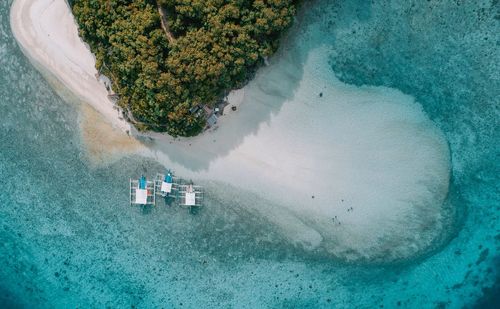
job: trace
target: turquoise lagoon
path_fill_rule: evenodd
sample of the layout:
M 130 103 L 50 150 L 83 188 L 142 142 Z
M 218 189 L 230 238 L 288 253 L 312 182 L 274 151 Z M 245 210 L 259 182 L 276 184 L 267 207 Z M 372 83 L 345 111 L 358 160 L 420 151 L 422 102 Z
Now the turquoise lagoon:
M 317 65 L 334 73 L 341 81 L 358 86 L 368 85 L 392 87 L 414 97 L 445 136 L 450 149 L 451 177 L 445 204 L 449 214 L 435 241 L 411 255 L 396 259 L 350 262 L 319 250 L 310 250 L 291 244 L 276 226 L 248 204 L 270 204 L 265 198 L 209 182 L 207 207 L 194 216 L 174 208 L 139 209 L 128 207 L 128 177 L 141 173 L 152 174 L 163 167 L 154 160 L 132 155 L 98 167 L 88 160 L 79 130 L 78 108 L 61 100 L 20 51 L 11 33 L 8 19 L 11 0 L 0 3 L 0 185 L 0 307 L 57 308 L 77 307 L 200 308 L 225 307 L 248 308 L 434 308 L 493 307 L 498 301 L 500 223 L 499 218 L 499 162 L 498 143 L 500 83 L 498 35 L 499 4 L 493 0 L 469 4 L 459 1 L 394 1 L 371 3 L 364 1 L 314 1 L 306 4 L 276 58 L 286 58 L 300 69 L 291 71 L 291 81 L 302 79 L 300 68 L 311 53 L 321 51 Z M 272 92 L 278 96 L 294 97 L 294 84 L 288 93 Z M 281 62 L 273 60 L 268 72 Z M 278 114 L 282 98 L 272 112 Z

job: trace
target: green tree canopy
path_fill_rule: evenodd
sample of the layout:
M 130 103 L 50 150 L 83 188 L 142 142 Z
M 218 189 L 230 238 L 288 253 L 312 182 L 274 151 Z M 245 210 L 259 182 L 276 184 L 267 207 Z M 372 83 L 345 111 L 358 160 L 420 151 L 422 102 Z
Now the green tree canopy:
M 296 0 L 105 0 L 75 0 L 70 3 L 79 26 L 80 34 L 89 45 L 96 56 L 96 66 L 113 80 L 113 87 L 120 97 L 118 104 L 131 112 L 136 122 L 141 124 L 141 128 L 163 131 L 175 136 L 190 136 L 201 132 L 205 122 L 204 115 L 190 113 L 190 108 L 201 103 L 211 105 L 215 104 L 226 91 L 243 85 L 259 65 L 263 64 L 263 59 L 276 51 L 280 35 L 291 25 L 296 7 Z M 160 9 L 166 19 L 168 32 L 162 27 Z

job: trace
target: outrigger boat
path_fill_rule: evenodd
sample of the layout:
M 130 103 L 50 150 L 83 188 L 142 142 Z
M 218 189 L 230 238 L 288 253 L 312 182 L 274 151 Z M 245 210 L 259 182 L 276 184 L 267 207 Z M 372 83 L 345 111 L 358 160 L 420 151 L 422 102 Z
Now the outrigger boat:
M 179 201 L 179 205 L 185 207 L 199 207 L 204 205 L 202 204 L 204 195 L 203 188 L 200 186 L 196 186 L 191 182 L 189 183 L 180 185 L 178 193 Z
M 130 204 L 143 205 L 155 205 L 155 185 L 153 181 L 149 181 L 142 175 L 141 178 L 137 180 L 130 179 Z
M 178 184 L 176 183 L 177 179 L 169 169 L 165 175 L 161 174 L 157 174 L 155 181 L 155 186 L 156 194 L 161 196 L 164 197 L 176 197 L 176 193 L 178 189 Z

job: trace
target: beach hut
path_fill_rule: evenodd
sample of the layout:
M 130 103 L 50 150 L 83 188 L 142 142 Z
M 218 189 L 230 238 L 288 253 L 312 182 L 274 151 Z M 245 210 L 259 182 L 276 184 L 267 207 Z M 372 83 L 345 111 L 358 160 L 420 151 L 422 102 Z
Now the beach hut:
M 179 205 L 185 207 L 199 207 L 204 205 L 202 204 L 204 195 L 203 188 L 200 186 L 196 186 L 192 183 L 180 185 L 178 191 Z
M 210 127 L 212 127 L 217 123 L 217 119 L 218 119 L 215 113 L 213 114 L 209 117 L 208 117 L 207 121 L 207 125 Z
M 141 178 L 137 180 L 130 179 L 130 204 L 141 205 L 155 205 L 155 185 L 153 181 L 149 181 L 142 175 Z
M 156 194 L 161 196 L 164 197 L 176 197 L 176 193 L 178 189 L 177 177 L 175 177 L 173 173 L 169 170 L 167 170 L 166 174 L 157 174 L 155 181 L 155 188 Z

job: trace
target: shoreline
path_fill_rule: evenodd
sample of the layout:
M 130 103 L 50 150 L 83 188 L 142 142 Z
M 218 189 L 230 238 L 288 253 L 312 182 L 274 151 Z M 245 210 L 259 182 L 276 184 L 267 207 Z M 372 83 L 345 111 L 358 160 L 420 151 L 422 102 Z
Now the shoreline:
M 258 211 L 279 227 L 290 241 L 310 250 L 321 247 L 332 254 L 352 261 L 372 258 L 399 259 L 413 255 L 430 247 L 446 226 L 440 220 L 448 190 L 449 176 L 449 150 L 442 134 L 413 99 L 397 90 L 383 87 L 358 87 L 341 83 L 327 65 L 329 50 L 318 35 L 312 36 L 316 29 L 296 24 L 294 30 L 300 44 L 291 40 L 269 60 L 270 64 L 258 70 L 253 80 L 232 97 L 241 104 L 237 110 L 219 118 L 217 126 L 195 137 L 175 138 L 159 133 L 130 131 L 131 135 L 145 145 L 138 153 L 155 160 L 186 178 L 226 183 L 241 190 L 252 192 L 280 207 L 257 205 L 247 200 L 244 206 Z M 14 34 L 27 54 L 39 62 L 43 70 L 47 70 L 78 96 L 95 91 L 102 96 L 82 97 L 81 103 L 89 103 L 110 122 L 116 125 L 117 118 L 111 104 L 106 104 L 107 90 L 96 80 L 93 56 L 78 36 L 75 22 L 64 0 L 35 0 L 26 8 L 27 0 L 15 0 L 11 10 L 11 22 Z M 63 15 L 45 27 L 35 27 L 30 24 L 44 25 L 50 17 L 41 13 L 52 5 L 57 5 L 55 11 Z M 66 35 L 50 36 L 42 31 L 53 27 L 67 29 Z M 49 52 L 60 45 L 67 56 L 57 57 Z M 230 200 L 237 192 L 222 190 L 221 194 Z M 416 239 L 416 231 L 429 225 L 435 228 L 426 230 Z M 99 149 L 110 149 L 114 141 L 101 145 Z M 385 257 L 389 245 L 392 256 Z M 60 23 L 68 24 L 68 28 L 61 27 Z M 77 76 L 83 70 L 83 78 Z
M 121 118 L 119 111 L 114 108 L 114 104 L 108 99 L 108 92 L 103 84 L 96 79 L 95 59 L 86 45 L 77 35 L 77 26 L 71 14 L 70 9 L 66 1 L 39 0 L 35 1 L 23 0 L 14 0 L 10 12 L 10 22 L 12 31 L 22 51 L 35 66 L 45 76 L 49 73 L 59 82 L 69 89 L 77 99 L 92 106 L 96 111 L 103 115 L 105 120 L 114 127 L 124 132 L 131 131 L 131 125 Z
M 152 138 L 167 143 L 180 140 L 163 133 L 158 133 L 150 131 L 140 132 L 129 122 L 125 120 L 118 108 L 108 97 L 108 91 L 105 85 L 96 78 L 95 57 L 91 52 L 87 44 L 78 36 L 77 25 L 66 0 L 38 0 L 34 1 L 26 0 L 14 0 L 10 12 L 10 22 L 12 31 L 22 52 L 65 101 L 81 104 L 87 104 L 103 116 L 99 118 L 115 130 L 121 131 L 134 140 L 142 140 L 147 143 Z M 218 129 L 220 124 L 231 114 L 238 113 L 227 107 L 235 106 L 239 109 L 244 97 L 244 88 L 230 91 L 227 98 L 228 103 L 223 115 L 219 117 L 216 125 L 193 138 L 181 138 L 185 140 L 191 141 Z M 113 139 L 108 138 L 105 142 L 112 148 L 118 145 L 123 145 L 123 141 L 118 141 L 114 146 Z M 86 141 L 90 143 L 98 143 L 88 147 L 93 148 L 103 148 L 99 139 L 94 142 Z

